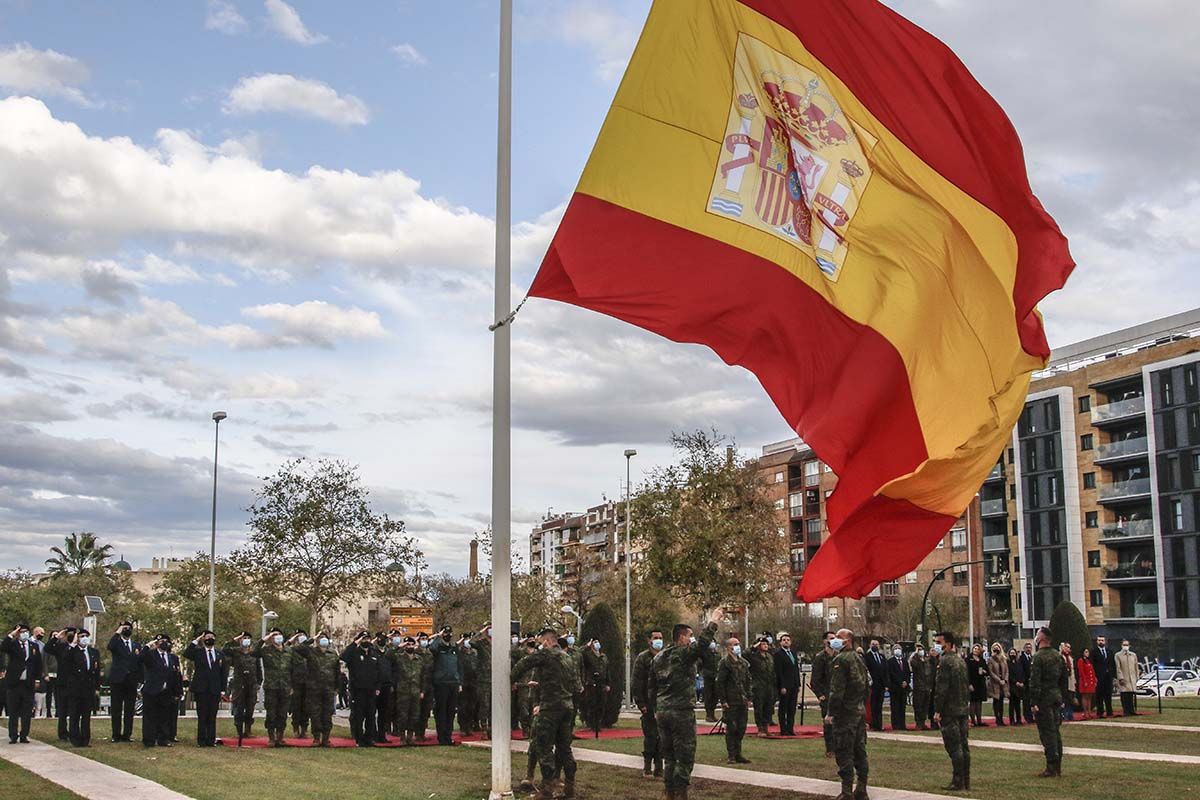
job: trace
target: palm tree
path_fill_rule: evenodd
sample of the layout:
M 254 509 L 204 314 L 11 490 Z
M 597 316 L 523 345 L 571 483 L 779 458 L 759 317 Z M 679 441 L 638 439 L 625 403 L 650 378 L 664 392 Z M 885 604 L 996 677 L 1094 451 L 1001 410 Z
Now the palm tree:
M 112 545 L 98 546 L 96 535 L 89 532 L 73 533 L 65 539 L 65 549 L 52 546 L 51 551 L 57 555 L 45 561 L 51 577 L 81 574 L 88 570 L 105 566 L 107 561 L 111 558 Z

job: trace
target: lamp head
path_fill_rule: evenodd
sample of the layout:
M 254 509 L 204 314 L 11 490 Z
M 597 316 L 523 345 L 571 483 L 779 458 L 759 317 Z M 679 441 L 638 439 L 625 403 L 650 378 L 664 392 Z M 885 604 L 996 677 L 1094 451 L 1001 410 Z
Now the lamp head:
M 576 613 L 571 605 L 565 605 L 559 610 L 563 613 L 574 615 L 576 615 Z
M 637 451 L 634 449 L 627 449 L 624 451 L 624 455 L 627 459 L 637 455 Z
M 227 418 L 227 413 L 223 411 L 217 411 L 212 414 L 213 421 L 218 423 L 223 420 Z

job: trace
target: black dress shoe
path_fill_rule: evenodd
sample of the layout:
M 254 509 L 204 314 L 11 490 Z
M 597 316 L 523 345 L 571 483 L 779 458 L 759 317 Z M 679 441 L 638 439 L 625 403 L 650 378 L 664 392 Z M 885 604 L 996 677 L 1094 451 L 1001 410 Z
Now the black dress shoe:
M 30 743 L 29 737 L 25 736 L 21 736 L 19 739 L 19 743 Z
M 10 738 L 9 741 L 10 744 L 15 744 L 19 741 L 18 740 L 14 738 Z

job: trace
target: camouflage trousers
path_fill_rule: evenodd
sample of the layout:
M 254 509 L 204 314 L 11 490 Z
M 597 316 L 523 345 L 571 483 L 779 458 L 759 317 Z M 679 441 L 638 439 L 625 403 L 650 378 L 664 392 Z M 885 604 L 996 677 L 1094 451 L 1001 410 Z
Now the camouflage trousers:
M 755 686 L 753 691 L 754 721 L 759 733 L 766 733 L 772 720 L 774 703 L 777 696 L 773 686 Z
M 664 762 L 664 782 L 667 789 L 672 790 L 688 787 L 694 765 L 696 746 L 696 721 L 693 710 L 689 708 L 684 710 L 671 710 L 659 711 L 655 714 L 658 730 L 660 753 Z
M 536 747 L 538 761 L 543 781 L 551 781 L 560 770 L 565 780 L 573 783 L 576 773 L 576 764 L 572 751 L 573 729 L 572 720 L 573 714 L 570 709 L 551 709 L 541 708 L 535 718 L 531 750 Z
M 915 723 L 919 726 L 925 725 L 927 720 L 931 717 L 929 711 L 929 707 L 931 694 L 928 690 L 922 689 L 915 689 L 912 695 L 912 701 Z
M 231 715 L 237 723 L 253 722 L 257 698 L 257 686 L 237 686 L 230 691 L 231 703 Z
M 964 716 L 951 717 L 943 715 L 940 724 L 941 734 L 945 748 L 951 760 L 954 779 L 961 778 L 969 774 L 970 761 L 968 717 Z
M 856 773 L 860 787 L 866 787 L 869 769 L 866 745 L 867 740 L 865 718 L 860 715 L 847 720 L 835 718 L 833 727 L 834 745 L 834 752 L 843 791 L 849 793 L 853 788 Z
M 478 690 L 477 707 L 477 716 L 479 730 L 487 732 L 490 736 L 491 728 L 491 694 L 492 690 L 490 680 L 480 682 Z
M 393 722 L 395 732 L 399 735 L 406 733 L 418 734 L 420 730 L 420 724 L 419 719 L 421 702 L 420 691 L 414 688 L 400 687 L 393 693 L 393 705 L 394 711 Z
M 291 724 L 296 727 L 306 727 L 309 722 L 306 706 L 307 688 L 305 684 L 298 684 L 293 687 L 290 699 Z
M 728 758 L 733 759 L 741 757 L 742 753 L 742 743 L 746 732 L 748 713 L 748 708 L 744 705 L 732 705 L 723 711 L 723 718 L 725 725 L 725 741 Z
M 640 715 L 640 719 L 643 736 L 643 748 L 642 753 L 644 758 L 657 758 L 660 754 L 660 745 L 657 721 L 656 722 L 653 706 L 648 706 L 646 712 Z
M 1049 708 L 1040 708 L 1036 715 L 1036 722 L 1040 740 L 1044 750 L 1046 761 L 1048 766 L 1061 764 L 1062 756 L 1062 744 L 1060 728 L 1061 722 L 1061 704 L 1056 704 Z
M 822 719 L 824 744 L 826 753 L 834 753 L 834 743 L 833 728 L 832 724 L 825 723 L 824 721 L 828 714 L 828 698 L 819 701 L 820 712 Z
M 286 729 L 289 706 L 289 689 L 285 684 L 280 686 L 264 687 L 264 705 L 266 713 L 266 726 L 269 731 Z
M 311 723 L 311 730 L 313 734 L 328 733 L 332 731 L 332 722 L 336 700 L 336 691 L 332 688 L 308 687 L 305 693 L 305 702 L 304 715 Z

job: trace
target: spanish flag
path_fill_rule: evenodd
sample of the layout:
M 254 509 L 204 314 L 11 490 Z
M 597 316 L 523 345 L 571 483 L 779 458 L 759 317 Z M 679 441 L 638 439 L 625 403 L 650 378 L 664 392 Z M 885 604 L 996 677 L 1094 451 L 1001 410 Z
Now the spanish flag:
M 838 473 L 839 483 L 827 506 L 830 534 L 802 579 L 797 595 L 805 602 L 831 596 L 857 597 L 915 568 L 962 514 L 1001 452 L 1023 405 L 1031 373 L 1043 366 L 1049 351 L 1036 303 L 1064 283 L 1073 266 L 1064 236 L 1031 192 L 1020 142 L 1007 116 L 944 44 L 874 0 L 657 0 L 575 192 L 530 293 L 599 311 L 678 341 L 705 344 L 727 362 L 753 371 L 793 429 Z

